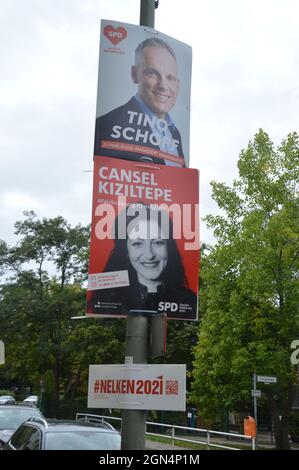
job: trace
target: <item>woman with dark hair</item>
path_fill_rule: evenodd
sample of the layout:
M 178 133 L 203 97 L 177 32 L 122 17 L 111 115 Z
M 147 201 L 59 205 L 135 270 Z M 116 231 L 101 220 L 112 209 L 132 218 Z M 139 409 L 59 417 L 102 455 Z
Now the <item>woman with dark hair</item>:
M 97 290 L 92 292 L 89 304 L 88 313 L 96 313 L 122 315 L 138 313 L 147 314 L 154 314 L 166 311 L 170 317 L 196 319 L 197 298 L 194 292 L 187 287 L 183 264 L 175 241 L 173 237 L 173 228 L 171 220 L 166 212 L 143 204 L 131 204 L 117 218 L 114 225 L 115 245 L 103 272 L 127 271 L 129 280 L 129 286 Z M 125 238 L 121 237 L 124 232 Z

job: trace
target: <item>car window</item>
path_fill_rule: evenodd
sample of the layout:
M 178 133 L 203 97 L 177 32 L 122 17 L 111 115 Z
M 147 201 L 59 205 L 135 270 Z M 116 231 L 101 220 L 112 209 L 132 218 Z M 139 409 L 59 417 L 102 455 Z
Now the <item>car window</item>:
M 29 435 L 27 443 L 25 447 L 24 446 L 24 450 L 39 450 L 40 447 L 41 435 L 40 431 L 36 428 L 33 428 L 32 426 L 32 433 Z
M 17 450 L 22 450 L 24 449 L 28 439 L 34 429 L 30 426 L 23 425 L 15 432 L 10 441 L 11 445 Z

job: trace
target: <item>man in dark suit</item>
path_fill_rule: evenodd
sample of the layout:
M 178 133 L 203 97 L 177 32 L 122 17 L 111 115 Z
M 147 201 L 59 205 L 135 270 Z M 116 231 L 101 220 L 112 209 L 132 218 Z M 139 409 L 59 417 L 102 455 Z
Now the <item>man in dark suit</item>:
M 149 38 L 139 44 L 135 52 L 135 63 L 131 69 L 131 76 L 134 83 L 138 85 L 138 92 L 127 103 L 96 119 L 94 156 L 107 156 L 136 161 L 150 162 L 174 166 L 185 166 L 181 136 L 170 116 L 169 112 L 175 104 L 178 95 L 180 83 L 178 76 L 176 57 L 172 48 L 163 40 L 156 38 Z

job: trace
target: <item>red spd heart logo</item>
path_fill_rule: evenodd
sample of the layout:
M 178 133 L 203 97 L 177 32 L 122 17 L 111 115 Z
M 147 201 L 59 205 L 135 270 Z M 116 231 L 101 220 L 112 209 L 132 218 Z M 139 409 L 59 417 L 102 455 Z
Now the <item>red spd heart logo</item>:
M 114 46 L 121 42 L 121 41 L 127 37 L 127 32 L 125 28 L 124 27 L 120 27 L 116 29 L 112 26 L 111 25 L 107 25 L 104 29 L 104 34 L 108 39 Z

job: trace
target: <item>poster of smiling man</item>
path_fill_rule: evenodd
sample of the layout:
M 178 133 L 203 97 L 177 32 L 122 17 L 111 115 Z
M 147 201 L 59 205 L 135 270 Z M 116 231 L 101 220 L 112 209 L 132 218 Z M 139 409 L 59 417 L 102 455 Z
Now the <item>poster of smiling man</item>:
M 197 320 L 197 304 L 199 265 L 199 234 L 198 171 L 193 169 L 178 168 L 126 161 L 103 157 L 96 160 L 94 166 L 94 186 L 89 271 L 87 295 L 87 315 L 107 317 L 120 317 L 138 313 L 149 315 L 166 312 L 169 319 Z
M 94 150 L 94 157 L 108 156 L 129 160 L 157 163 L 161 165 L 184 167 L 189 165 L 190 98 L 192 53 L 191 47 L 151 28 L 112 21 L 102 20 L 101 27 L 100 49 Z

